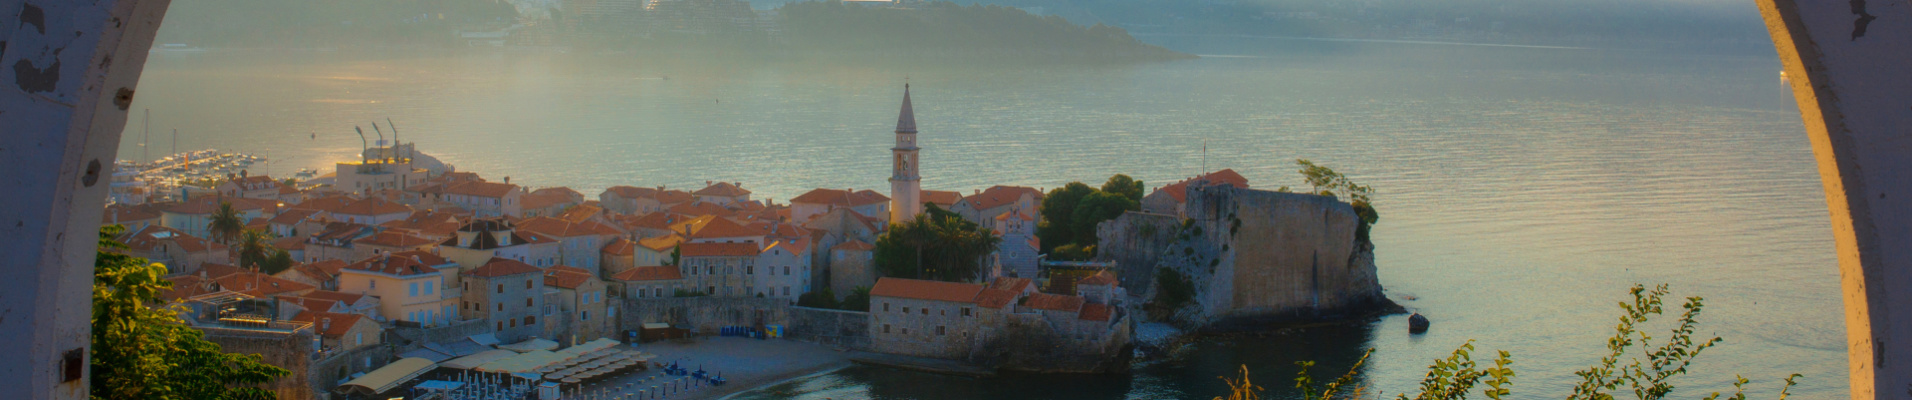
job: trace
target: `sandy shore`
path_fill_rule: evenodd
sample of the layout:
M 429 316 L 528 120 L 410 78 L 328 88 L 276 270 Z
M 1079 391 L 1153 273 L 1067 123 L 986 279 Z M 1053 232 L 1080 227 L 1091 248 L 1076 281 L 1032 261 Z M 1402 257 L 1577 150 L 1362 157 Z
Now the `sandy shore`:
M 583 393 L 594 394 L 602 390 L 606 395 L 628 393 L 675 384 L 679 387 L 689 387 L 662 398 L 677 400 L 714 399 L 800 377 L 850 366 L 849 358 L 860 353 L 839 351 L 816 344 L 777 339 L 763 340 L 728 337 L 697 338 L 691 341 L 667 341 L 637 345 L 636 350 L 659 355 L 654 361 L 666 363 L 675 362 L 690 370 L 702 369 L 726 379 L 728 384 L 718 387 L 688 385 L 688 377 L 664 376 L 658 368 L 583 387 Z

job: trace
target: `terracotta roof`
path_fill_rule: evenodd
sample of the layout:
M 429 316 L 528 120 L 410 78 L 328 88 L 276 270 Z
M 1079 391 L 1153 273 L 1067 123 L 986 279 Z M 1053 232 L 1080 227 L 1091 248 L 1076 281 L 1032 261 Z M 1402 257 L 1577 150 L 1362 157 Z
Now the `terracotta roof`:
M 870 190 L 858 191 L 817 188 L 789 200 L 791 204 L 803 203 L 808 204 L 823 204 L 844 207 L 853 207 L 888 202 L 889 198 Z
M 221 290 L 218 284 L 210 278 L 206 278 L 196 275 L 186 275 L 164 278 L 173 284 L 171 288 L 161 291 L 160 296 L 164 301 L 171 302 L 216 292 Z
M 701 216 L 725 216 L 734 214 L 734 211 L 717 204 L 699 201 L 693 201 L 672 206 L 667 209 L 668 212 L 690 215 Z
M 603 212 L 605 210 L 594 202 L 596 201 L 591 201 L 584 204 L 576 205 L 565 210 L 558 218 L 572 222 L 581 222 L 589 220 Z
M 753 229 L 722 218 L 714 218 L 691 231 L 689 236 L 694 239 L 737 237 L 752 237 L 765 235 L 762 229 Z
M 279 225 L 294 225 L 305 220 L 310 217 L 319 213 L 319 210 L 299 208 L 291 208 L 285 210 L 270 220 L 270 224 Z
M 330 312 L 341 303 L 337 301 L 297 296 L 281 296 L 277 299 L 282 302 L 294 304 L 310 311 Z
M 1038 189 L 1026 187 L 997 185 L 984 190 L 977 194 L 965 197 L 961 200 L 968 202 L 977 210 L 985 210 L 1010 204 L 1016 202 L 1025 194 L 1033 194 L 1036 200 L 1041 200 L 1042 194 Z
M 708 256 L 757 256 L 760 252 L 759 244 L 747 242 L 743 243 L 680 243 L 681 257 Z
M 889 297 L 928 300 L 967 303 L 974 303 L 985 286 L 978 284 L 960 283 L 885 277 L 879 279 L 870 292 L 871 297 Z
M 561 196 L 569 201 L 584 202 L 584 196 L 579 192 L 567 187 L 559 186 L 557 187 L 550 187 L 533 190 L 528 194 L 546 196 Z
M 996 220 L 1005 221 L 1013 217 L 1014 218 L 1026 221 L 1034 221 L 1033 217 L 1028 212 L 1021 209 L 1017 209 L 1010 212 L 1005 212 L 995 217 Z
M 1023 292 L 1034 283 L 1031 278 L 1010 277 L 998 277 L 990 282 L 989 288 L 994 289 L 1007 290 L 1019 293 Z
M 1204 180 L 1213 185 L 1227 185 L 1242 188 L 1249 188 L 1247 179 L 1232 169 L 1225 169 L 1175 183 L 1157 189 L 1157 191 L 1164 191 L 1178 203 L 1186 201 L 1186 186 L 1193 181 Z
M 611 279 L 630 282 L 641 281 L 679 280 L 683 279 L 681 272 L 677 267 L 671 266 L 640 266 L 615 274 Z
M 287 271 L 301 274 L 318 281 L 330 281 L 337 278 L 339 272 L 346 264 L 340 260 L 328 260 L 318 263 L 311 263 L 297 264 L 287 269 Z M 336 265 L 335 269 L 332 265 Z
M 510 259 L 494 257 L 481 266 L 474 268 L 463 273 L 464 275 L 488 278 L 522 274 L 533 274 L 542 272 L 538 268 L 525 263 Z
M 540 209 L 573 202 L 573 199 L 562 193 L 532 193 L 521 196 L 520 205 L 525 209 Z
M 353 198 L 341 195 L 334 195 L 310 199 L 298 204 L 291 206 L 291 208 L 299 208 L 330 212 L 342 209 L 349 204 L 358 201 Z
M 620 185 L 607 188 L 605 192 L 620 197 L 628 199 L 633 199 L 649 197 L 655 197 L 658 190 L 654 188 L 644 188 L 629 186 L 624 186 Z
M 950 207 L 961 200 L 963 196 L 959 192 L 953 191 L 921 190 L 920 195 L 924 202 L 936 204 L 945 208 Z
M 501 183 L 483 182 L 465 182 L 449 185 L 443 189 L 443 193 L 492 198 L 502 198 L 519 189 L 517 185 Z
M 274 295 L 313 290 L 314 286 L 289 280 L 273 277 L 267 274 L 248 271 L 229 274 L 213 279 L 225 290 L 251 295 L 257 297 L 269 297 Z
M 432 266 L 436 264 L 428 264 L 422 257 L 416 258 L 397 253 L 375 255 L 346 266 L 345 270 L 365 271 L 392 275 L 403 276 L 427 274 L 439 272 Z
M 1080 311 L 1078 318 L 1082 320 L 1095 321 L 1109 321 L 1113 313 L 1112 308 L 1103 304 L 1089 303 L 1083 305 Z
M 415 236 L 401 232 L 391 230 L 387 230 L 360 239 L 354 240 L 353 243 L 358 244 L 380 246 L 398 248 L 409 248 L 436 244 L 435 240 Z
M 575 290 L 589 280 L 597 278 L 591 272 L 580 268 L 558 265 L 546 269 L 544 273 L 545 274 L 544 285 L 549 286 Z
M 349 306 L 357 303 L 365 297 L 365 295 L 323 290 L 315 290 L 300 296 L 302 297 L 329 300 L 336 301 Z
M 621 237 L 619 237 L 604 246 L 600 251 L 604 254 L 608 254 L 616 256 L 623 256 L 634 255 L 634 250 L 636 243 Z
M 1078 280 L 1075 284 L 1079 286 L 1082 285 L 1090 285 L 1113 286 L 1119 283 L 1113 273 L 1107 270 L 1103 270 L 1089 277 Z
M 126 222 L 157 219 L 162 217 L 161 213 L 155 208 L 148 205 L 137 205 L 116 204 L 107 206 L 106 210 L 103 216 L 102 224 L 122 223 Z
M 830 250 L 834 250 L 873 251 L 875 249 L 874 245 L 861 241 L 862 240 L 851 239 L 840 244 Z
M 686 218 L 669 212 L 655 212 L 637 216 L 622 215 L 614 217 L 616 222 L 627 229 L 636 229 L 640 228 L 660 230 L 669 230 L 671 225 L 679 220 L 679 218 Z
M 235 197 L 227 197 L 214 195 L 197 197 L 175 205 L 163 211 L 178 214 L 212 214 L 220 207 L 221 202 L 230 203 L 236 211 L 261 210 L 269 213 L 276 212 L 278 202 L 276 200 Z
M 155 224 L 138 230 L 122 233 L 118 240 L 126 245 L 131 249 L 141 251 L 151 251 L 160 244 L 170 243 L 189 253 L 211 250 L 223 250 L 227 246 L 211 242 L 204 239 L 192 236 L 180 231 Z
M 690 193 L 679 190 L 667 190 L 657 193 L 655 196 L 659 202 L 666 205 L 687 202 L 694 200 L 694 196 Z
M 240 187 L 240 189 L 245 191 L 264 189 L 272 189 L 280 187 L 281 183 L 273 179 L 266 175 L 255 175 L 257 176 L 235 177 L 228 181 Z
M 310 322 L 315 332 L 327 337 L 339 338 L 348 333 L 352 327 L 360 321 L 363 316 L 358 314 L 307 311 L 300 313 L 292 318 L 294 321 Z M 329 325 L 324 321 L 329 320 Z
M 547 217 L 538 217 L 525 220 L 516 224 L 519 230 L 539 233 L 556 237 L 573 237 L 591 235 L 619 235 L 620 233 L 617 229 L 600 223 L 590 221 L 578 222 L 572 222 L 560 219 Z
M 752 192 L 730 182 L 717 182 L 695 192 L 694 195 L 703 196 L 710 196 L 733 197 L 748 195 Z
M 662 236 L 642 239 L 637 242 L 638 245 L 655 252 L 665 252 L 687 240 L 681 236 L 675 235 Z
M 338 214 L 361 216 L 373 216 L 413 212 L 411 207 L 379 197 L 370 197 L 352 202 L 336 209 L 331 213 Z
M 391 228 L 409 229 L 433 236 L 443 237 L 452 235 L 463 225 L 461 216 L 449 212 L 421 210 L 415 211 L 409 216 L 403 219 L 383 222 L 379 226 Z
M 1023 305 L 1034 309 L 1058 311 L 1076 312 L 1080 310 L 1085 301 L 1081 296 L 1070 296 L 1042 293 L 1034 293 L 1029 296 Z
M 994 309 L 1000 309 L 1011 303 L 1021 293 L 1017 291 L 991 288 L 980 291 L 977 296 L 975 302 L 982 307 Z

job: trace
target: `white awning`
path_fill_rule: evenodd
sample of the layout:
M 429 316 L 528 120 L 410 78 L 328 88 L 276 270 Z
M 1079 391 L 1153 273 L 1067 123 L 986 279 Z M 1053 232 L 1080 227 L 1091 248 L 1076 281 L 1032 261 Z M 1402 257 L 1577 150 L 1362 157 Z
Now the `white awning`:
M 348 382 L 340 386 L 341 389 L 367 396 L 372 396 L 389 391 L 406 382 L 435 368 L 437 364 L 427 359 L 419 358 L 403 358 Z
M 507 350 L 501 350 L 493 349 L 443 362 L 440 365 L 447 368 L 464 369 L 473 369 L 491 362 L 501 359 L 518 355 L 518 353 Z

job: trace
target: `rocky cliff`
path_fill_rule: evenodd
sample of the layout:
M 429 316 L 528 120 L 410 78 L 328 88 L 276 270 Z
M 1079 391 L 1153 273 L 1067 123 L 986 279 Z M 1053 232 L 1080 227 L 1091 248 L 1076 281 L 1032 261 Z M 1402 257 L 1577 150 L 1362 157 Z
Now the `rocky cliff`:
M 1125 278 L 1169 276 L 1159 270 L 1165 269 L 1192 285 L 1192 294 L 1167 319 L 1184 327 L 1202 329 L 1228 329 L 1253 326 L 1275 320 L 1312 319 L 1363 313 L 1388 305 L 1378 281 L 1370 243 L 1357 241 L 1355 233 L 1361 222 L 1351 206 L 1332 197 L 1223 187 L 1189 187 L 1186 218 L 1165 245 L 1144 239 L 1143 226 L 1158 226 L 1159 218 L 1119 219 L 1099 229 L 1106 257 L 1144 266 L 1151 261 L 1137 254 L 1162 247 L 1151 268 L 1123 266 Z M 1149 281 L 1148 290 L 1135 292 L 1157 301 L 1163 298 L 1162 282 Z M 1125 287 L 1139 281 L 1124 280 Z

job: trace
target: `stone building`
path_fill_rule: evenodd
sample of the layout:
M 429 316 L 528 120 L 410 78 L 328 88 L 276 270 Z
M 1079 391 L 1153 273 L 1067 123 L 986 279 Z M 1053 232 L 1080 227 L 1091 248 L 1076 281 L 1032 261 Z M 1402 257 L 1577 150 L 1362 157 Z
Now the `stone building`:
M 997 216 L 1017 210 L 1029 210 L 1036 221 L 1040 223 L 1040 210 L 1043 194 L 1039 189 L 1026 187 L 997 185 L 962 198 L 949 210 L 980 226 L 991 226 Z
M 984 325 L 977 296 L 985 289 L 985 285 L 895 278 L 881 278 L 871 290 L 869 335 L 871 339 L 871 351 L 882 353 L 921 357 L 968 360 Z
M 407 233 L 393 230 L 385 230 L 371 235 L 356 239 L 351 241 L 353 259 L 363 259 L 378 254 L 411 251 L 418 251 L 430 253 L 434 253 L 439 242 L 429 239 L 411 235 Z
M 149 225 L 142 229 L 125 231 L 115 239 L 129 246 L 123 251 L 130 255 L 145 258 L 152 262 L 166 265 L 169 275 L 180 275 L 196 273 L 204 264 L 211 263 L 227 264 L 231 262 L 231 255 L 228 246 L 190 235 L 175 229 L 154 225 Z
M 383 253 L 349 264 L 342 269 L 339 279 L 340 292 L 373 296 L 379 299 L 380 309 L 378 314 L 390 319 L 416 322 L 422 325 L 441 325 L 460 320 L 457 306 L 459 292 L 444 284 L 449 280 L 441 269 L 450 269 L 450 273 L 457 273 L 457 266 L 450 261 L 430 253 L 418 251 Z
M 1041 244 L 1036 234 L 1037 218 L 1033 209 L 1012 209 L 993 218 L 993 232 L 1002 239 L 996 251 L 990 257 L 991 264 L 989 268 L 990 277 L 1003 276 L 1035 278 L 1039 271 L 1039 259 Z
M 619 286 L 615 291 L 622 297 L 632 299 L 655 299 L 673 297 L 680 290 L 691 290 L 685 286 L 684 277 L 679 269 L 673 266 L 639 266 L 621 272 L 611 277 L 610 281 Z
M 252 176 L 241 175 L 233 177 L 229 175 L 229 179 L 219 185 L 216 189 L 222 196 L 262 199 L 278 200 L 282 183 L 266 175 Z
M 707 186 L 692 193 L 696 201 L 724 206 L 749 202 L 752 192 L 741 187 L 741 182 L 707 182 Z
M 877 274 L 873 259 L 875 245 L 859 240 L 851 239 L 830 249 L 829 280 L 829 288 L 838 301 L 850 295 L 858 288 L 870 288 L 874 286 Z
M 506 183 L 480 182 L 447 183 L 431 200 L 473 211 L 477 217 L 486 218 L 505 216 L 522 217 L 523 206 L 521 202 L 524 192 L 519 186 Z
M 369 197 L 357 200 L 327 212 L 330 217 L 334 220 L 369 225 L 378 225 L 386 222 L 405 219 L 412 214 L 413 209 L 403 204 L 378 197 Z
M 730 296 L 747 297 L 754 293 L 757 285 L 751 277 L 756 271 L 758 257 L 762 251 L 757 243 L 700 243 L 692 242 L 680 244 L 679 249 L 682 262 L 680 268 L 688 284 L 693 290 L 716 296 Z
M 439 244 L 439 252 L 445 257 L 463 266 L 483 265 L 493 258 L 503 258 L 526 262 L 532 260 L 530 240 L 517 233 L 513 224 L 508 220 L 496 218 L 475 219 L 461 227 L 454 233 L 454 237 Z
M 614 239 L 621 237 L 621 232 L 610 226 L 592 221 L 574 222 L 548 217 L 537 217 L 520 221 L 514 225 L 520 230 L 552 238 L 557 241 L 559 264 L 583 269 L 595 274 L 599 274 L 603 248 Z
M 559 265 L 544 270 L 544 284 L 546 288 L 546 336 L 561 343 L 575 344 L 610 336 L 615 332 L 615 306 L 607 298 L 606 284 L 595 273 L 578 268 Z
M 790 221 L 801 224 L 836 209 L 849 209 L 865 216 L 888 217 L 891 199 L 872 190 L 836 189 L 819 188 L 809 191 L 790 200 Z
M 463 316 L 486 320 L 500 341 L 514 342 L 545 333 L 539 321 L 544 309 L 544 299 L 543 270 L 520 261 L 504 258 L 493 258 L 478 267 L 463 272 L 462 301 Z
M 600 250 L 600 276 L 607 278 L 637 266 L 635 262 L 636 242 L 623 237 L 618 237 L 613 239 Z
M 310 311 L 306 311 L 292 317 L 293 321 L 312 323 L 312 329 L 320 338 L 323 351 L 342 351 L 380 344 L 382 329 L 378 323 L 365 316 L 357 314 Z
M 1187 189 L 1192 184 L 1199 186 L 1211 185 L 1218 186 L 1230 186 L 1244 189 L 1249 188 L 1247 179 L 1232 169 L 1225 169 L 1191 178 L 1158 188 L 1143 198 L 1141 202 L 1142 212 L 1171 215 L 1185 218 L 1185 209 Z

